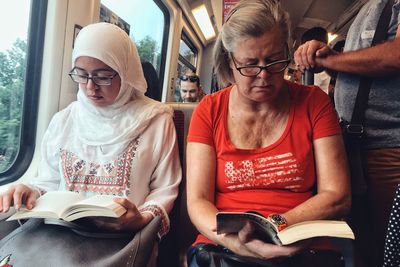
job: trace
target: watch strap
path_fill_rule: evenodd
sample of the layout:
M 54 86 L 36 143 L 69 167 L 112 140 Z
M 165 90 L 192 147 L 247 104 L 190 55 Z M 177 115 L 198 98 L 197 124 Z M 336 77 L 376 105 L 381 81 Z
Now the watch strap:
M 287 227 L 287 222 L 283 215 L 279 214 L 270 214 L 268 217 L 269 221 L 273 223 L 279 231 L 281 231 Z

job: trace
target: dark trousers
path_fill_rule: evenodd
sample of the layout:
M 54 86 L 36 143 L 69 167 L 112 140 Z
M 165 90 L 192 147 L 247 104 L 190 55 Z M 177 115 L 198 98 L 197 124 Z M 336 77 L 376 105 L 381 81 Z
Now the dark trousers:
M 355 267 L 375 267 L 382 266 L 383 262 L 383 254 L 384 242 L 388 225 L 389 216 L 397 186 L 400 182 L 400 148 L 384 148 L 386 149 L 367 150 L 367 193 L 364 195 L 359 195 L 353 196 L 353 200 L 352 211 L 349 222 L 355 233 L 356 238 L 355 243 Z

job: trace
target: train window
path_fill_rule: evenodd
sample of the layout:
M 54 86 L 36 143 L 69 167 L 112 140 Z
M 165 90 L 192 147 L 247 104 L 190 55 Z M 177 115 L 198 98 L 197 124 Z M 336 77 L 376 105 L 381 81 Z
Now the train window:
M 185 33 L 182 33 L 179 50 L 178 69 L 177 68 L 178 77 L 185 74 L 185 73 L 190 72 L 196 73 L 196 69 L 198 53 L 197 49 L 195 47 Z M 181 101 L 179 88 L 179 80 L 178 78 L 175 87 L 174 97 L 176 101 L 180 102 Z
M 34 150 L 40 80 L 41 71 L 47 0 L 30 1 L 26 0 L 15 0 L 7 3 L 6 10 L 0 17 L 0 31 L 1 35 L 0 52 L 0 184 L 4 184 L 17 179 L 25 172 L 31 161 Z
M 123 0 L 118 1 L 112 0 L 101 0 L 100 21 L 104 21 L 116 24 L 125 30 L 135 42 L 142 61 L 147 61 L 151 63 L 157 71 L 161 84 L 162 84 L 165 55 L 161 52 L 166 50 L 169 20 L 167 9 L 161 1 Z
M 196 71 L 197 59 L 197 55 L 198 51 L 197 50 L 185 33 L 183 33 L 181 39 L 179 53 L 181 64 L 185 65 L 185 67 L 193 71 L 194 72 Z

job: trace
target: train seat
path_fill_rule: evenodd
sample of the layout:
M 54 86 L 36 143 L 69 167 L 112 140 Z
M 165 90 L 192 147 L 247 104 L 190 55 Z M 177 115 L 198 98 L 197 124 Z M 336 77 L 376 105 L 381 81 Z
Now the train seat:
M 186 138 L 192 113 L 197 103 L 168 103 L 174 110 L 174 121 L 177 133 L 180 157 L 182 168 L 182 180 L 180 187 L 178 198 L 176 199 L 174 207 L 170 214 L 170 231 L 160 243 L 158 261 L 158 267 L 182 266 L 186 266 L 186 250 L 194 240 L 197 234 L 197 230 L 190 221 L 187 211 L 186 202 Z

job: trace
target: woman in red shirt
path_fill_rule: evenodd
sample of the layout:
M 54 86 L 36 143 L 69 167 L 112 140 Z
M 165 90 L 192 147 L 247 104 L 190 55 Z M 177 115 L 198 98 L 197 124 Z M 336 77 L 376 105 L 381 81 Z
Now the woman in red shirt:
M 310 240 L 286 246 L 281 246 L 265 243 L 251 236 L 251 226 L 246 226 L 237 234 L 216 234 L 216 212 L 221 211 L 256 211 L 267 217 L 273 218 L 280 228 L 303 221 L 321 219 L 338 219 L 346 215 L 351 204 L 349 177 L 344 148 L 337 116 L 328 96 L 318 88 L 299 85 L 284 80 L 284 71 L 290 61 L 288 16 L 274 0 L 244 1 L 238 3 L 231 11 L 218 37 L 214 52 L 215 68 L 220 84 L 230 86 L 204 98 L 194 112 L 189 130 L 187 152 L 187 198 L 189 215 L 200 234 L 188 253 L 188 266 L 199 266 L 195 256 L 203 244 L 215 244 L 237 255 L 259 258 L 265 260 L 307 254 L 312 248 L 314 252 L 333 248 L 331 244 L 323 239 Z M 313 259 L 311 266 L 317 266 Z

